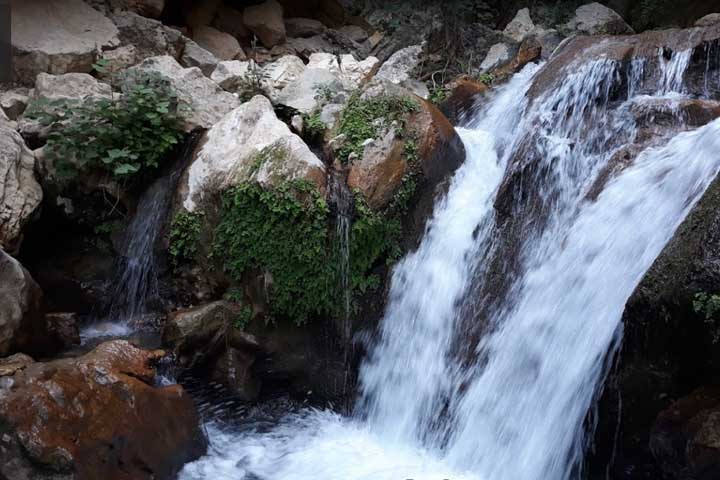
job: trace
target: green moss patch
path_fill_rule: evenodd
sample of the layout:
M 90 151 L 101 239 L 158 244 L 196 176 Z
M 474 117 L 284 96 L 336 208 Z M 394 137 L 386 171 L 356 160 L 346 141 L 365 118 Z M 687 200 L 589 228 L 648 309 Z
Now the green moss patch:
M 288 318 L 300 326 L 314 317 L 337 314 L 342 307 L 339 273 L 340 258 L 337 240 L 331 228 L 332 223 L 328 205 L 313 185 L 306 181 L 290 181 L 275 187 L 268 187 L 253 183 L 244 183 L 229 189 L 223 193 L 220 221 L 215 233 L 213 254 L 237 284 L 242 284 L 245 273 L 257 269 L 268 272 L 273 276 L 270 292 L 270 307 L 273 315 Z M 358 199 L 355 219 L 350 233 L 351 285 L 353 293 L 361 293 L 379 284 L 379 278 L 371 273 L 372 268 L 385 258 L 397 257 L 400 223 L 396 220 L 387 220 L 382 214 L 373 212 Z

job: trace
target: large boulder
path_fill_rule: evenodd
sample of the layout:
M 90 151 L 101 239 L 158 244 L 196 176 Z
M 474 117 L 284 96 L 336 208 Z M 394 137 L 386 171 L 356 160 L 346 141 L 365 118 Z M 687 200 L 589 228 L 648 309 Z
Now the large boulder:
M 396 84 L 403 84 L 412 79 L 414 70 L 418 68 L 422 61 L 422 57 L 423 45 L 413 45 L 397 51 L 381 65 L 376 75 L 377 78 L 384 79 Z
M 415 240 L 423 228 L 437 192 L 436 188 L 445 181 L 464 160 L 465 152 L 462 142 L 447 118 L 430 102 L 414 96 L 408 91 L 386 82 L 373 81 L 366 89 L 361 99 L 367 100 L 377 97 L 403 97 L 415 103 L 415 111 L 407 113 L 402 122 L 391 123 L 386 119 L 373 120 L 386 127 L 379 129 L 378 137 L 364 141 L 362 154 L 358 158 L 350 159 L 348 182 L 350 189 L 362 193 L 371 208 L 378 210 L 385 208 L 402 185 L 406 175 L 414 175 L 416 187 L 410 203 L 415 206 L 406 226 L 410 237 Z
M 194 460 L 204 453 L 207 445 L 193 401 L 180 385 L 154 388 L 155 365 L 165 353 L 161 351 L 142 351 L 124 340 L 103 343 L 85 356 L 42 363 L 15 362 L 18 366 L 11 375 L 3 377 L 0 382 L 0 432 L 4 441 L 0 453 L 0 475 L 4 478 L 31 478 L 39 480 L 65 478 L 92 479 L 173 478 L 186 462 Z
M 120 0 L 121 5 L 120 6 L 146 17 L 157 18 L 161 15 L 165 6 L 165 0 Z
M 169 55 L 177 59 L 181 54 L 184 47 L 184 40 L 180 31 L 166 26 L 160 21 L 145 17 L 129 11 L 118 11 L 110 17 L 117 27 L 122 45 L 132 45 L 136 50 L 137 58 L 141 59 L 152 56 Z
M 48 334 L 43 313 L 43 303 L 42 292 L 29 273 L 18 261 L 0 249 L 0 356 L 5 356 L 22 350 L 26 352 L 47 354 L 53 351 L 41 351 L 47 346 Z
M 181 65 L 185 67 L 198 67 L 207 76 L 211 75 L 220 60 L 212 53 L 191 40 L 187 40 L 180 61 Z
M 529 8 L 523 8 L 518 11 L 516 15 L 503 31 L 504 35 L 519 43 L 527 37 L 535 32 L 536 28 L 530 16 Z
M 321 34 L 326 30 L 326 27 L 318 20 L 307 18 L 288 18 L 284 20 L 285 23 L 286 33 L 288 37 L 309 37 Z
M 690 478 L 700 480 L 709 480 L 720 478 L 720 388 L 706 387 L 697 390 L 686 397 L 679 399 L 658 415 L 650 436 L 650 449 L 667 478 Z
M 338 74 L 327 68 L 306 68 L 294 82 L 288 84 L 276 97 L 276 103 L 295 110 L 299 112 L 308 114 L 318 109 L 323 100 L 324 96 L 333 96 L 344 90 Z
M 480 66 L 481 73 L 484 73 L 503 64 L 511 59 L 511 51 L 509 46 L 504 43 L 497 43 L 492 46 Z
M 272 100 L 276 100 L 282 90 L 291 83 L 297 80 L 306 68 L 304 62 L 298 57 L 294 55 L 284 55 L 276 60 L 263 66 L 262 75 L 263 88 L 265 92 Z
M 222 60 L 244 59 L 245 55 L 236 38 L 229 34 L 218 30 L 209 26 L 198 26 L 193 31 L 193 40 L 199 45 L 213 54 L 213 55 Z
M 33 97 L 35 99 L 42 99 L 50 101 L 59 100 L 68 100 L 75 101 L 90 97 L 98 99 L 105 98 L 110 98 L 112 94 L 112 89 L 110 85 L 98 81 L 90 75 L 85 73 L 68 73 L 60 75 L 54 75 L 42 73 L 37 76 Z
M 626 34 L 634 33 L 634 31 L 624 20 L 620 15 L 611 9 L 597 2 L 594 2 L 577 8 L 573 17 L 569 22 L 562 27 L 566 33 L 578 33 L 590 35 L 609 34 L 609 35 Z
M 110 20 L 81 0 L 59 0 L 50 2 L 43 0 L 28 0 L 19 2 L 13 2 L 11 20 L 12 66 L 15 79 L 20 82 L 31 83 L 39 72 L 60 74 L 68 72 L 89 72 L 97 57 L 98 51 L 119 46 L 118 29 Z
M 252 37 L 252 32 L 245 26 L 242 12 L 226 6 L 220 6 L 218 12 L 212 25 L 219 30 L 230 34 L 239 39 L 246 39 Z
M 163 332 L 163 342 L 174 350 L 181 368 L 190 369 L 196 367 L 209 368 L 211 378 L 225 385 L 244 399 L 251 400 L 257 397 L 261 384 L 250 371 L 260 347 L 255 337 L 236 328 L 235 320 L 243 312 L 240 305 L 224 301 L 217 301 L 205 305 L 173 312 L 168 319 Z
M 233 325 L 235 320 L 241 313 L 241 305 L 221 300 L 196 307 L 176 311 L 170 314 L 163 330 L 163 343 L 172 348 L 177 357 L 179 365 L 185 368 L 192 368 L 204 363 L 225 349 L 229 342 L 234 348 L 251 350 L 258 348 L 257 341 L 250 335 L 234 330 Z
M 325 166 L 298 136 L 292 133 L 286 124 L 278 119 L 269 100 L 262 96 L 256 96 L 227 114 L 207 132 L 181 182 L 180 191 L 184 208 L 190 211 L 195 211 L 204 199 L 214 199 L 216 194 L 223 189 L 242 182 L 253 181 L 268 185 L 276 185 L 282 182 L 295 179 L 305 179 L 313 183 L 321 192 L 325 192 Z
M 11 251 L 17 250 L 22 239 L 23 228 L 41 203 L 42 197 L 42 190 L 35 177 L 35 156 L 26 146 L 21 136 L 6 124 L 0 124 L 0 248 Z
M 210 25 L 211 23 L 218 13 L 223 0 L 211 0 L 199 1 L 187 0 L 182 2 L 183 4 L 183 9 L 182 13 L 186 25 L 192 28 L 204 25 Z
M 243 18 L 245 26 L 254 33 L 263 45 L 268 48 L 284 43 L 286 36 L 285 25 L 283 19 L 283 6 L 275 0 L 267 0 L 261 4 L 246 7 L 243 14 Z
M 248 73 L 250 70 L 250 62 L 244 61 L 233 60 L 231 61 L 224 61 L 218 63 L 210 76 L 210 78 L 224 89 L 231 92 L 237 91 L 247 77 Z
M 130 70 L 156 73 L 167 79 L 172 85 L 181 100 L 189 106 L 190 113 L 186 120 L 185 125 L 187 132 L 198 127 L 209 128 L 241 103 L 237 97 L 224 91 L 221 87 L 204 75 L 198 67 L 184 68 L 173 58 L 169 56 L 150 57 Z

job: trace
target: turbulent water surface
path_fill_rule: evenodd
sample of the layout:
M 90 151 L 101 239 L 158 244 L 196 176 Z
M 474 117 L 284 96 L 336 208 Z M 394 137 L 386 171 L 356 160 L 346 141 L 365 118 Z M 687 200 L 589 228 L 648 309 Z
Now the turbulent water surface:
M 408 255 L 394 270 L 390 298 L 378 342 L 360 371 L 361 397 L 351 418 L 331 412 L 300 408 L 274 421 L 240 425 L 210 417 L 207 424 L 211 447 L 207 456 L 184 467 L 181 479 L 346 480 L 422 479 L 433 480 L 566 480 L 578 474 L 586 444 L 585 419 L 601 388 L 607 362 L 621 339 L 621 316 L 627 298 L 720 168 L 720 122 L 653 140 L 629 165 L 612 163 L 617 151 L 637 141 L 641 131 L 633 112 L 659 101 L 674 115 L 685 95 L 683 80 L 691 52 L 676 52 L 669 58 L 658 52 L 659 80 L 647 81 L 645 60 L 634 61 L 627 72 L 616 62 L 601 59 L 575 66 L 557 89 L 527 103 L 525 95 L 538 68 L 531 65 L 498 91 L 460 133 L 468 154 L 445 197 L 436 205 L 433 217 L 419 250 Z M 526 195 L 505 212 L 495 207 L 500 195 L 510 195 L 518 185 Z M 614 88 L 625 77 L 627 98 L 616 99 Z M 495 276 L 489 270 L 489 259 L 495 259 Z M 526 238 L 514 238 L 520 227 Z M 528 165 L 535 174 L 522 175 Z M 504 281 L 496 285 L 499 270 Z

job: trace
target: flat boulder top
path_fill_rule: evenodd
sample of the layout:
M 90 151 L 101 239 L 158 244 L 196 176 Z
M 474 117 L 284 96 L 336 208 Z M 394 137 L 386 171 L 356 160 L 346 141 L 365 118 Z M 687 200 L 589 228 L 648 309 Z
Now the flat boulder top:
M 111 48 L 119 45 L 118 30 L 113 22 L 81 0 L 12 0 L 11 41 L 14 48 L 23 51 L 41 51 L 48 55 L 91 52 L 98 48 Z

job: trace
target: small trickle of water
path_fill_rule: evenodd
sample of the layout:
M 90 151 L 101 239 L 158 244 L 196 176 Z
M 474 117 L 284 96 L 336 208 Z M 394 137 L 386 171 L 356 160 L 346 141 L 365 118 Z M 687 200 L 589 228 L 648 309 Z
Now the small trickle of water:
M 678 52 L 671 55 L 669 59 L 666 59 L 664 50 L 660 49 L 658 56 L 662 77 L 658 94 L 666 93 L 670 92 L 685 93 L 684 82 L 684 76 L 690 61 L 692 53 L 691 49 Z
M 171 172 L 155 181 L 140 198 L 136 211 L 125 232 L 121 255 L 116 269 L 117 277 L 112 280 L 112 287 L 104 307 L 105 313 L 102 318 L 85 327 L 81 333 L 81 338 L 85 340 L 101 337 L 125 337 L 136 331 L 154 327 L 147 303 L 157 296 L 157 281 L 155 248 L 170 206 L 170 200 L 183 168 L 192 153 L 200 134 L 194 133 L 186 141 L 180 156 Z
M 344 331 L 345 340 L 350 340 L 350 316 L 351 310 L 350 259 L 350 241 L 351 219 L 353 212 L 353 195 L 349 190 L 342 172 L 332 172 L 329 181 L 329 192 L 330 202 L 333 206 L 335 211 L 336 238 L 338 247 L 339 267 L 339 279 L 340 287 L 343 297 Z

